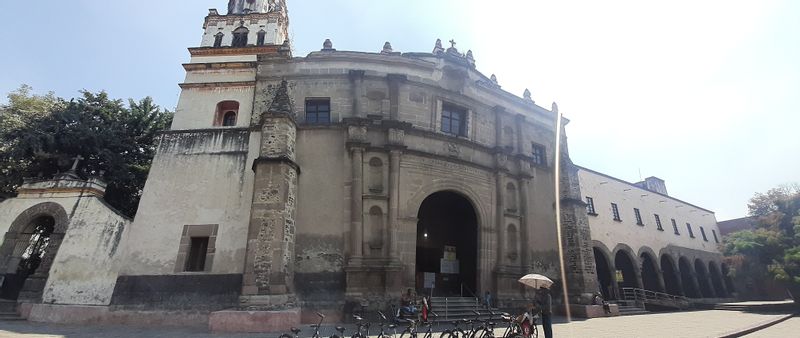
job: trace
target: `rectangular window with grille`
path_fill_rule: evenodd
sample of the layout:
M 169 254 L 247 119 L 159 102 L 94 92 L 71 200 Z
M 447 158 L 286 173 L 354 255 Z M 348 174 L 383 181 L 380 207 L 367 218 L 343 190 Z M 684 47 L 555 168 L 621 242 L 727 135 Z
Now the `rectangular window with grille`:
M 718 237 L 716 232 L 713 228 L 712 230 L 712 232 L 715 242 L 718 243 L 719 243 Z
M 680 235 L 680 233 L 675 219 L 671 219 L 671 222 L 674 232 L 675 235 Z
M 686 223 L 687 228 L 690 238 L 695 238 L 694 233 L 693 235 L 693 230 L 690 224 L 691 223 Z
M 587 196 L 586 198 L 587 208 L 587 212 L 588 214 L 593 216 L 597 216 L 597 214 L 595 208 L 593 198 Z
M 331 114 L 330 99 L 307 99 L 305 107 L 305 123 L 310 124 L 330 124 L 331 120 L 330 119 Z
M 699 228 L 704 241 L 708 242 L 708 239 L 703 227 L 701 225 Z
M 621 221 L 621 220 L 617 204 L 613 203 L 611 203 L 613 219 L 616 221 Z
M 545 166 L 547 165 L 546 156 L 546 149 L 543 145 L 535 144 L 536 143 L 532 144 L 532 159 L 535 165 Z
M 657 214 L 654 214 L 655 220 L 656 222 L 657 230 L 662 231 L 664 231 L 660 218 L 661 217 Z
M 642 219 L 640 211 L 638 208 L 634 208 L 635 217 L 636 221 L 636 224 L 639 225 L 643 226 L 644 225 Z
M 467 118 L 467 110 L 450 104 L 444 104 L 442 108 L 441 125 L 441 130 L 442 132 L 458 136 L 467 136 L 466 130 Z

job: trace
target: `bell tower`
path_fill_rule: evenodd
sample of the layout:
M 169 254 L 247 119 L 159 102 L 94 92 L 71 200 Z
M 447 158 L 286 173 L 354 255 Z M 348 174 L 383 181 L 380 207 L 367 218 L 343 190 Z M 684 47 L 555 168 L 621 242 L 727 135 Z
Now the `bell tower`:
M 204 25 L 205 32 L 200 47 L 244 47 L 278 45 L 284 44 L 288 38 L 288 29 L 289 21 L 286 0 L 229 0 L 227 14 L 223 15 L 215 9 L 210 9 Z

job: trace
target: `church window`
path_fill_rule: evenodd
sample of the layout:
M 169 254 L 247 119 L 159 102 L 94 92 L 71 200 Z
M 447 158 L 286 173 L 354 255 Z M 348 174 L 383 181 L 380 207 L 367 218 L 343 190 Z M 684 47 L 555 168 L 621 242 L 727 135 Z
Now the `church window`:
M 686 223 L 687 228 L 689 235 L 690 238 L 695 238 L 694 233 L 693 235 L 693 230 L 690 223 Z
M 532 144 L 532 157 L 533 163 L 537 165 L 544 166 L 546 165 L 546 150 L 544 146 L 543 145 L 535 144 L 536 143 Z
M 441 124 L 441 130 L 442 132 L 458 136 L 466 136 L 466 124 L 467 110 L 450 104 L 444 104 L 442 109 Z
M 244 27 L 240 27 L 233 31 L 233 39 L 232 46 L 235 47 L 243 47 L 247 46 L 249 30 Z
M 224 36 L 224 34 L 220 32 L 215 35 L 214 47 L 221 47 Z
M 663 229 L 660 217 L 658 214 L 654 214 L 655 220 L 656 222 L 657 230 L 662 231 L 664 231 L 664 229 Z
M 712 228 L 712 232 L 715 242 L 718 243 L 719 243 L 719 242 L 716 231 L 713 229 Z
M 237 122 L 239 107 L 239 103 L 236 101 L 229 101 L 231 100 L 219 102 L 217 105 L 213 123 L 213 126 L 220 127 L 220 126 L 227 127 L 235 126 Z
M 513 183 L 508 183 L 506 187 L 506 199 L 507 211 L 513 213 L 518 210 L 517 201 L 517 189 Z
M 262 46 L 265 44 L 266 32 L 263 30 L 262 30 L 258 32 L 257 37 L 257 46 Z
M 615 203 L 611 203 L 612 210 L 613 220 L 617 221 L 621 221 L 620 215 L 618 207 L 619 206 Z
M 507 228 L 507 235 L 506 235 L 508 246 L 508 254 L 507 256 L 510 262 L 516 262 L 519 257 L 519 238 L 517 228 L 514 224 L 509 224 Z
M 330 99 L 307 99 L 305 107 L 305 122 L 309 124 L 330 124 L 330 115 L 331 111 L 330 104 Z
M 674 232 L 675 235 L 680 235 L 680 233 L 675 219 L 671 219 L 671 222 Z
M 201 272 L 205 270 L 205 266 L 206 254 L 208 250 L 209 237 L 191 237 L 190 241 L 190 245 L 189 254 L 187 258 L 185 272 Z
M 227 111 L 224 116 L 222 126 L 226 126 L 227 127 L 236 125 L 237 114 L 233 111 Z
M 588 215 L 595 216 L 597 216 L 593 198 L 587 196 L 586 199 L 587 207 L 587 211 Z
M 377 157 L 372 157 L 369 162 L 369 188 L 370 193 L 382 193 L 384 189 L 383 184 L 383 161 Z
M 704 241 L 708 242 L 708 239 L 703 227 L 701 225 L 699 228 Z
M 636 224 L 639 225 L 643 226 L 644 225 L 642 219 L 640 211 L 638 208 L 634 208 L 634 211 L 636 220 Z
M 380 257 L 383 255 L 384 239 L 385 228 L 384 221 L 384 215 L 382 209 L 377 206 L 373 206 L 369 212 L 369 219 L 370 227 L 368 236 L 364 236 L 368 239 L 368 247 L 370 255 L 374 257 Z

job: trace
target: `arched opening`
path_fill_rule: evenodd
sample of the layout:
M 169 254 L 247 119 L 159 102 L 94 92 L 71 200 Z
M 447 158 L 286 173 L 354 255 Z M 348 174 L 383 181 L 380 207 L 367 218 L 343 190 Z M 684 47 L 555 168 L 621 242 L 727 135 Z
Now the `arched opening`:
M 683 288 L 686 296 L 692 298 L 701 298 L 699 291 L 696 287 L 694 279 L 692 275 L 694 270 L 689 262 L 684 256 L 679 259 L 679 266 Z
M 232 47 L 245 47 L 247 46 L 249 30 L 244 27 L 240 27 L 233 31 L 233 36 Z
M 507 211 L 512 212 L 516 212 L 518 208 L 517 203 L 517 191 L 515 185 L 512 183 L 508 183 L 506 187 L 506 205 Z
M 660 284 L 660 275 L 658 267 L 655 261 L 651 255 L 647 253 L 642 253 L 641 257 L 642 263 L 642 268 L 641 272 L 642 276 L 643 288 L 647 290 L 659 292 L 664 292 Z
M 16 266 L 8 266 L 8 272 L 3 280 L 2 291 L 1 297 L 5 299 L 17 299 L 24 286 L 26 280 L 37 272 L 40 268 L 45 257 L 49 250 L 58 250 L 51 245 L 51 237 L 55 229 L 55 219 L 47 215 L 43 215 L 32 220 L 18 235 L 15 240 L 11 262 L 16 262 Z
M 663 275 L 666 293 L 673 295 L 684 295 L 681 289 L 679 277 L 675 266 L 672 259 L 666 254 L 661 256 L 661 268 Z
M 369 227 L 367 228 L 369 233 L 364 237 L 368 239 L 367 244 L 367 251 L 371 257 L 382 257 L 384 252 L 385 225 L 383 212 L 381 208 L 377 206 L 373 206 L 369 212 Z
M 517 227 L 513 224 L 509 224 L 507 228 L 506 240 L 508 247 L 508 253 L 507 257 L 509 263 L 516 263 L 519 257 L 519 239 Z
M 418 214 L 416 256 L 416 286 L 418 290 L 430 289 L 432 285 L 436 295 L 460 295 L 469 296 L 469 291 L 477 292 L 478 225 L 476 212 L 471 202 L 460 194 L 449 191 L 441 191 L 428 196 L 421 205 Z
M 374 157 L 369 160 L 369 178 L 368 188 L 371 193 L 382 193 L 384 189 L 383 184 L 384 179 L 383 176 L 384 171 L 383 168 L 383 162 L 379 157 Z
M 730 271 L 727 264 L 724 263 L 721 265 L 722 275 L 727 291 L 729 296 L 735 292 L 734 285 L 732 278 L 730 275 Z
M 704 264 L 698 259 L 695 262 L 695 271 L 702 297 L 705 298 L 711 298 L 715 297 L 715 293 L 713 291 L 709 282 L 709 277 Z
M 223 42 L 224 34 L 220 32 L 215 35 L 214 45 L 212 46 L 217 47 L 221 47 Z
M 594 253 L 596 270 L 600 287 L 600 290 L 604 299 L 617 299 L 615 291 L 612 284 L 614 273 L 613 275 L 610 266 L 611 266 L 602 250 L 596 247 L 593 248 Z
M 722 277 L 720 271 L 715 262 L 711 261 L 709 264 L 708 268 L 712 283 L 713 288 L 717 297 L 722 298 L 726 297 L 725 290 Z
M 614 259 L 616 272 L 615 277 L 618 287 L 621 293 L 623 288 L 639 288 L 640 286 L 638 281 L 634 263 L 633 260 L 629 254 L 623 250 L 619 250 Z
M 238 101 L 223 101 L 218 103 L 216 108 L 213 125 L 216 126 L 222 126 L 227 127 L 236 126 L 238 117 L 239 105 Z
M 260 30 L 257 34 L 257 46 L 263 46 L 265 43 L 266 33 L 264 30 Z

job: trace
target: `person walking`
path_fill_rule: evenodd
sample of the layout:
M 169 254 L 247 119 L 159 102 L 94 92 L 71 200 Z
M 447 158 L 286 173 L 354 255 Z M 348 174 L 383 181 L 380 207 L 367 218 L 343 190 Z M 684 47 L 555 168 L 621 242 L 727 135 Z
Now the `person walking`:
M 484 298 L 484 304 L 487 309 L 491 309 L 492 307 L 492 296 L 490 292 L 491 291 L 486 291 Z
M 542 322 L 542 327 L 546 338 L 553 338 L 552 327 L 552 297 L 551 292 L 548 288 L 544 287 L 540 287 L 539 292 L 537 296 L 536 304 L 538 308 L 541 312 Z

